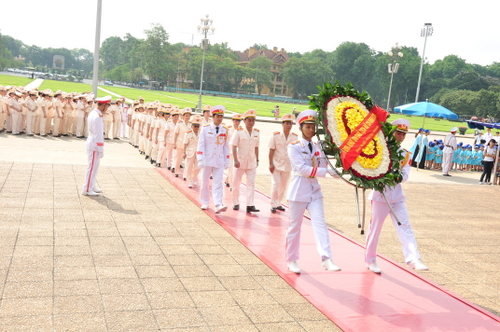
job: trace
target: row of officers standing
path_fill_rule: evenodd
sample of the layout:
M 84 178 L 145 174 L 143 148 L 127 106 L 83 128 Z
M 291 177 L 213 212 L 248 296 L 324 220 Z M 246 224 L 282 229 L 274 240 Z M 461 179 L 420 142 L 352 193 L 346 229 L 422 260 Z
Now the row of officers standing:
M 232 209 L 240 210 L 240 185 L 244 174 L 246 178 L 246 212 L 259 212 L 254 203 L 255 181 L 259 157 L 260 131 L 254 127 L 256 116 L 256 110 L 249 110 L 243 114 L 233 114 L 230 126 L 222 123 L 225 109 L 222 105 L 216 109 L 207 105 L 203 109 L 203 115 L 193 115 L 191 108 L 180 109 L 175 105 L 156 102 L 142 104 L 139 100 L 133 106 L 134 112 L 130 115 L 129 128 L 130 144 L 137 148 L 152 164 L 172 171 L 176 177 L 180 177 L 187 181 L 189 188 L 198 185 L 198 175 L 203 167 L 210 165 L 214 174 L 208 175 L 217 180 L 212 183 L 221 182 L 221 189 L 215 189 L 216 193 L 221 192 L 224 185 L 232 189 Z M 298 139 L 298 135 L 291 132 L 294 116 L 286 113 L 281 119 L 283 130 L 274 132 L 269 143 L 269 167 L 273 177 L 271 212 L 284 211 L 282 203 L 291 172 L 291 165 L 286 151 L 287 145 Z M 209 199 L 206 187 L 202 186 L 202 209 L 208 208 Z M 215 209 L 218 214 L 226 209 L 222 204 L 222 196 L 216 200 Z M 206 150 L 206 143 L 216 138 L 213 146 Z M 218 151 L 217 147 L 228 144 L 227 151 Z M 223 173 L 224 169 L 228 170 L 224 178 Z M 208 182 L 201 180 L 202 185 Z M 223 170 L 219 175 L 218 169 Z
M 232 189 L 232 210 L 240 210 L 240 186 L 243 176 L 246 176 L 246 213 L 259 212 L 254 202 L 256 172 L 259 162 L 260 131 L 254 127 L 257 113 L 252 109 L 232 116 L 232 125 L 224 125 L 223 120 L 226 109 L 221 105 L 203 107 L 203 116 L 197 115 L 193 116 L 190 108 L 179 110 L 175 105 L 156 103 L 143 104 L 137 103 L 129 122 L 131 142 L 145 157 L 158 166 L 170 169 L 177 178 L 183 178 L 192 187 L 198 185 L 198 175 L 201 171 L 200 195 L 201 209 L 207 210 L 212 199 L 215 214 L 224 213 L 229 208 L 223 204 L 223 184 Z M 323 195 L 317 178 L 327 176 L 337 177 L 336 172 L 329 167 L 321 147 L 312 140 L 316 132 L 316 111 L 307 110 L 300 113 L 296 120 L 291 113 L 281 116 L 282 131 L 274 132 L 269 142 L 269 169 L 272 174 L 271 212 L 286 211 L 282 203 L 286 197 L 289 207 L 289 225 L 286 237 L 286 260 L 288 269 L 296 274 L 302 272 L 298 266 L 301 227 L 305 210 L 309 212 L 315 236 L 317 250 L 320 255 L 322 268 L 329 271 L 340 271 L 339 267 L 333 263 L 328 231 L 324 214 Z M 421 261 L 404 202 L 404 197 L 400 183 L 394 188 L 388 188 L 386 192 L 399 216 L 402 226 L 396 226 L 407 264 L 418 271 L 428 269 Z M 382 273 L 376 262 L 376 249 L 382 225 L 390 210 L 375 193 L 369 197 L 373 202 L 373 217 L 367 237 L 366 263 L 369 270 L 375 273 Z M 406 122 L 402 125 L 398 123 L 398 141 L 403 141 L 410 124 Z M 300 136 L 290 131 L 295 121 L 299 126 Z M 409 170 L 408 157 L 403 167 L 407 178 Z M 183 161 L 186 168 L 182 172 Z
M 25 134 L 29 136 L 39 135 L 43 137 L 50 135 L 54 137 L 67 136 L 73 136 L 77 138 L 87 137 L 87 123 L 88 115 L 95 107 L 93 93 L 67 93 L 60 90 L 54 93 L 49 89 L 41 91 L 35 90 L 28 91 L 22 87 L 6 87 L 0 86 L 0 132 L 5 131 L 14 135 Z M 126 137 L 127 127 L 128 105 L 124 104 L 124 99 L 117 99 L 110 107 L 103 117 L 105 139 L 117 139 L 121 137 Z

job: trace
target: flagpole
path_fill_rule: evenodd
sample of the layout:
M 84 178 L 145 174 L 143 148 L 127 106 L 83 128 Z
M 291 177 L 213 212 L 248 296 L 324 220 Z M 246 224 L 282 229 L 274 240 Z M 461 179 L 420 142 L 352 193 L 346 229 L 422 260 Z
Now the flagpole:
M 99 73 L 99 58 L 100 44 L 101 22 L 102 4 L 102 0 L 98 0 L 97 4 L 96 27 L 94 55 L 93 73 L 92 90 L 95 97 L 97 97 L 98 75 Z

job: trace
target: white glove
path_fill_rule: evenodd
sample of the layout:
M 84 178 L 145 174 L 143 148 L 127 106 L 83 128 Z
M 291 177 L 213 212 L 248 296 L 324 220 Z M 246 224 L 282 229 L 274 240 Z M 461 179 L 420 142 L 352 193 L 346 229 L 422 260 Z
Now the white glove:
M 199 168 L 203 168 L 204 166 L 204 165 L 203 161 L 198 161 L 198 163 L 197 163 Z
M 339 178 L 338 174 L 332 169 L 327 169 L 327 173 L 334 178 Z
M 97 152 L 97 157 L 99 158 L 103 158 L 104 154 L 103 152 Z

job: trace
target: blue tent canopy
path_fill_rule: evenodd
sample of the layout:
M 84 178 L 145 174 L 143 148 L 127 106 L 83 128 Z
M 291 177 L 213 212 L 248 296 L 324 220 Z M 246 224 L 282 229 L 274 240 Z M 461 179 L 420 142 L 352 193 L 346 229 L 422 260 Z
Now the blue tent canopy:
M 445 118 L 451 120 L 458 120 L 458 115 L 444 107 L 434 103 L 426 101 L 422 102 L 412 103 L 399 106 L 395 107 L 394 111 L 399 113 L 411 115 L 416 116 L 421 116 L 432 117 Z
M 469 120 L 465 122 L 467 122 L 470 129 L 478 129 L 482 130 L 486 127 L 487 128 L 496 129 L 500 129 L 500 123 L 489 123 Z

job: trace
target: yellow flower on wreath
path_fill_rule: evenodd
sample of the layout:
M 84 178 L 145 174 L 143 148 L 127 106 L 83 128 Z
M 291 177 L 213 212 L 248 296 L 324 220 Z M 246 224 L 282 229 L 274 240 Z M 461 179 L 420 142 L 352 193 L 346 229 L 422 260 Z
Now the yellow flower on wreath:
M 343 115 L 345 110 L 345 116 L 347 121 L 346 126 L 352 131 L 357 128 L 360 123 L 365 119 L 366 113 L 357 103 L 345 101 L 338 104 L 335 108 L 335 118 L 338 124 L 344 124 Z M 360 156 L 356 159 L 363 168 L 374 169 L 380 166 L 382 159 L 381 152 L 382 154 L 382 148 L 379 143 L 379 139 L 376 135 L 373 140 L 362 150 L 366 155 L 373 155 L 375 152 L 375 147 L 378 154 L 371 158 Z M 347 140 L 348 134 L 344 128 L 344 126 L 337 126 L 340 133 L 341 139 L 343 141 Z

